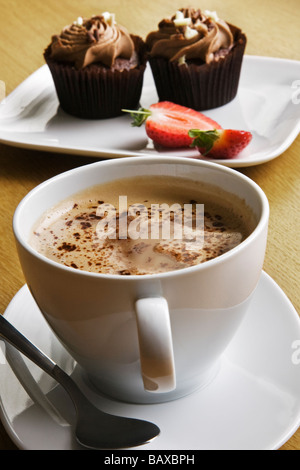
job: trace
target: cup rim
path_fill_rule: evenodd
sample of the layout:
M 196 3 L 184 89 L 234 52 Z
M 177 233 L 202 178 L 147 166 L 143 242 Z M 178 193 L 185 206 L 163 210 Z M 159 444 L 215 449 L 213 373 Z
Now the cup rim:
M 155 157 L 143 156 L 137 157 L 122 157 L 109 160 L 99 161 L 65 171 L 46 180 L 35 187 L 21 200 L 16 209 L 13 216 L 13 232 L 16 240 L 24 249 L 36 258 L 53 267 L 68 272 L 73 275 L 102 279 L 121 280 L 128 282 L 139 280 L 157 280 L 172 276 L 180 276 L 202 270 L 208 269 L 223 262 L 247 247 L 258 234 L 268 225 L 269 213 L 269 203 L 266 195 L 259 185 L 247 176 L 235 170 L 220 164 L 203 160 L 198 160 L 181 157 Z M 177 270 L 150 274 L 125 276 L 120 274 L 98 273 L 81 270 L 66 266 L 50 259 L 36 251 L 20 233 L 18 225 L 18 220 L 22 211 L 28 200 L 45 187 L 53 184 L 57 181 L 71 176 L 96 166 L 105 166 L 115 165 L 121 161 L 126 164 L 161 163 L 181 164 L 194 166 L 196 165 L 221 171 L 231 175 L 243 181 L 254 189 L 261 201 L 262 211 L 260 219 L 255 228 L 248 237 L 235 247 L 227 252 L 217 257 L 199 264 Z

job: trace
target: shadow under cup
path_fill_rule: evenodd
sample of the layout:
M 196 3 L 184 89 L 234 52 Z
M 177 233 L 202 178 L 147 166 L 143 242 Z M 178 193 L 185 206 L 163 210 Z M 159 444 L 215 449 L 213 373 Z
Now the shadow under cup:
M 13 225 L 20 262 L 29 288 L 42 313 L 55 334 L 74 358 L 83 368 L 99 391 L 120 400 L 138 403 L 155 403 L 169 401 L 186 395 L 208 384 L 217 372 L 222 354 L 235 334 L 246 313 L 253 294 L 260 278 L 266 249 L 269 209 L 267 198 L 257 185 L 239 172 L 217 164 L 189 159 L 156 157 L 133 157 L 94 163 L 59 175 L 43 183 L 28 194 L 19 205 L 15 213 Z M 123 178 L 141 175 L 163 175 L 205 182 L 219 187 L 244 199 L 254 214 L 257 221 L 254 231 L 237 247 L 219 257 L 196 266 L 161 274 L 134 276 L 89 273 L 64 266 L 42 256 L 29 245 L 28 240 L 34 225 L 46 211 L 71 195 L 92 186 Z M 147 312 L 139 302 L 145 300 Z

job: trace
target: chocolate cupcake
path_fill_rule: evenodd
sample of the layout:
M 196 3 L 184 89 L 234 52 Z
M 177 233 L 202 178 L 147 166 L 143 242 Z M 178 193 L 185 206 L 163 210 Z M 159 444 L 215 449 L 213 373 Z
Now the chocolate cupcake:
M 201 111 L 221 106 L 233 100 L 237 93 L 242 62 L 246 44 L 246 37 L 240 29 L 218 18 L 215 12 L 211 12 L 192 9 L 181 9 L 170 19 L 162 20 L 158 26 L 158 30 L 149 34 L 146 39 L 146 43 L 149 53 L 149 61 L 160 101 L 169 101 Z
M 73 116 L 86 119 L 96 119 L 109 118 L 121 115 L 123 108 L 134 109 L 138 107 L 143 85 L 143 78 L 147 60 L 145 43 L 140 37 L 129 34 L 127 30 L 115 22 L 114 15 L 109 13 L 87 19 L 80 18 L 71 25 L 64 28 L 60 35 L 53 36 L 50 44 L 44 52 L 44 58 L 50 69 L 54 82 L 58 98 L 62 109 Z

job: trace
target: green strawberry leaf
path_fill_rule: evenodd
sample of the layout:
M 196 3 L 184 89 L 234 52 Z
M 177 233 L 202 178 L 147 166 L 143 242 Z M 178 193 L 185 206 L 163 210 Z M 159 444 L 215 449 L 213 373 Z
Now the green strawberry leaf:
M 197 147 L 201 149 L 203 155 L 207 155 L 213 147 L 215 143 L 220 137 L 220 131 L 216 130 L 217 129 L 204 131 L 203 130 L 195 129 L 191 129 L 188 133 L 190 137 L 194 139 L 191 145 L 192 148 Z
M 134 127 L 141 127 L 151 115 L 152 114 L 151 111 L 145 108 L 141 108 L 138 110 L 130 110 L 122 109 L 122 111 L 130 114 L 133 120 L 132 125 Z

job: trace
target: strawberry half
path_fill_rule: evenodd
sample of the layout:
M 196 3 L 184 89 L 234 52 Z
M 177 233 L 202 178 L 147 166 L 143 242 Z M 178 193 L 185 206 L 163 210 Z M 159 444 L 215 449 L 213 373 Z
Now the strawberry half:
M 189 136 L 189 130 L 197 128 L 203 130 L 221 129 L 221 126 L 216 122 L 201 113 L 189 108 L 166 101 L 151 105 L 149 109 L 141 108 L 137 111 L 123 110 L 125 112 L 129 112 L 134 120 L 132 125 L 139 127 L 145 123 L 145 127 L 148 137 L 158 144 L 164 147 L 180 148 L 181 147 L 190 147 L 194 139 Z
M 252 135 L 250 132 L 241 130 L 221 129 L 217 129 L 205 131 L 197 129 L 191 129 L 189 132 L 189 136 L 194 139 L 191 145 L 192 147 L 196 147 L 202 155 L 217 159 L 231 159 L 237 155 L 249 144 L 252 139 Z

